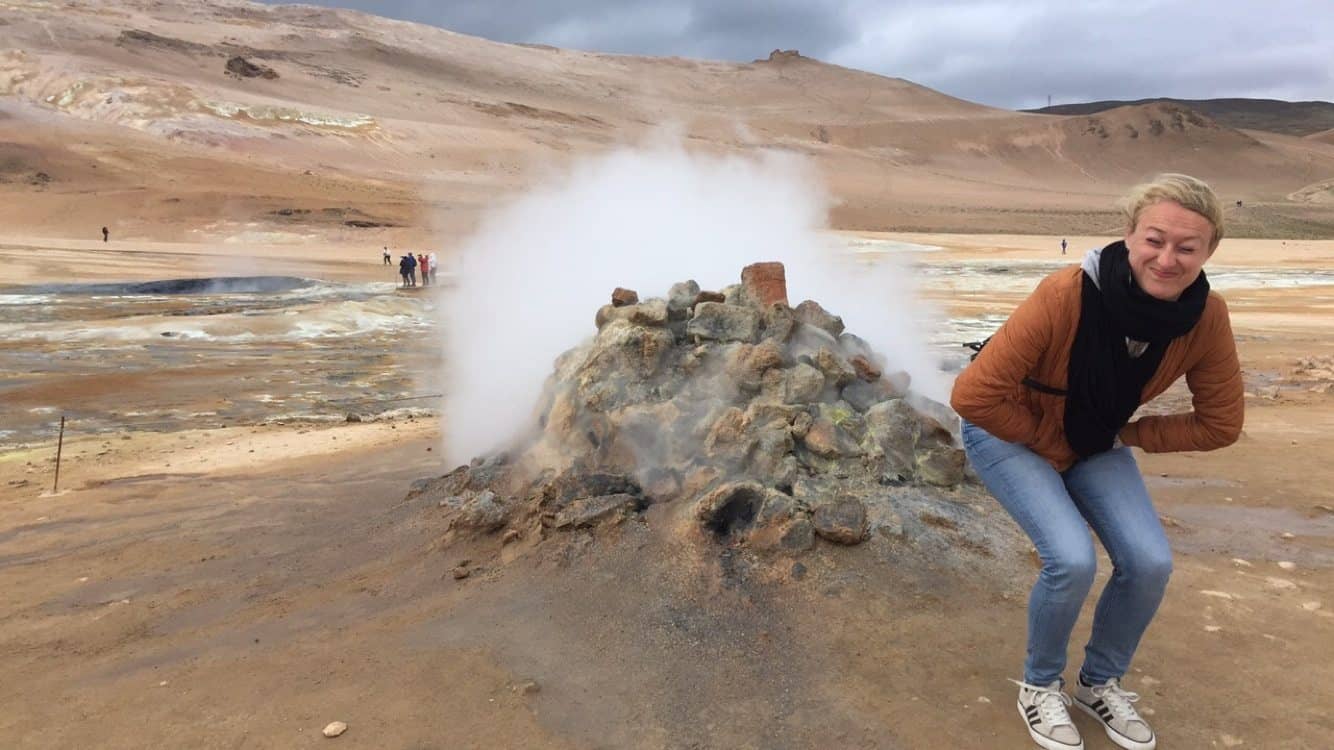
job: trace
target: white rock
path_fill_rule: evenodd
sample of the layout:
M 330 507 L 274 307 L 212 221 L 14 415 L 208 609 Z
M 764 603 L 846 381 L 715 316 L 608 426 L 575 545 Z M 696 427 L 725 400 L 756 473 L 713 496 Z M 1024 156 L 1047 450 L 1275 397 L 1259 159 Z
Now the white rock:
M 989 704 L 992 702 L 988 697 L 984 696 L 979 696 L 977 700 L 978 703 Z
M 1280 568 L 1286 571 L 1290 571 L 1295 570 L 1296 564 L 1290 561 L 1280 561 L 1276 563 Z
M 1239 558 L 1233 558 L 1232 562 L 1236 565 L 1244 567 L 1253 567 L 1252 563 L 1246 560 Z
M 1203 627 L 1205 631 L 1211 633 L 1215 633 L 1221 631 L 1222 627 L 1215 625 L 1207 625 Z
M 332 738 L 342 735 L 348 728 L 347 724 L 341 721 L 335 721 L 328 724 L 322 731 L 322 732 L 325 737 Z
M 1266 577 L 1266 582 L 1270 587 L 1286 590 L 1292 590 L 1297 588 L 1297 584 L 1290 580 L 1274 577 Z
M 1228 600 L 1233 600 L 1238 598 L 1232 594 L 1226 592 L 1213 590 L 1202 590 L 1199 592 L 1203 595 Z
M 1291 540 L 1296 538 L 1294 533 L 1289 532 L 1284 532 L 1280 535 L 1283 540 Z
M 1223 734 L 1220 738 L 1224 746 L 1229 748 L 1242 746 L 1245 741 L 1241 739 L 1228 734 Z
M 1302 603 L 1301 607 L 1305 610 L 1310 612 L 1314 612 L 1322 608 L 1322 603 L 1318 601 L 1310 601 Z

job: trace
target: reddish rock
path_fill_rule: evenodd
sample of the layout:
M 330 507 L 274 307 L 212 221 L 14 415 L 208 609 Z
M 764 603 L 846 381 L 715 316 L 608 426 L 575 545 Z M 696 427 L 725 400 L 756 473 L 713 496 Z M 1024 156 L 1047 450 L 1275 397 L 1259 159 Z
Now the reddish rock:
M 611 298 L 612 305 L 615 307 L 620 307 L 637 304 L 639 300 L 637 292 L 633 290 L 617 287 L 613 292 Z
M 764 310 L 774 303 L 788 304 L 784 266 L 778 262 L 762 262 L 749 265 L 742 269 L 741 279 L 748 296 Z
M 816 535 L 835 543 L 847 545 L 859 544 L 866 538 L 868 529 L 866 510 L 862 502 L 854 498 L 847 497 L 839 499 L 833 503 L 816 508 L 813 517 L 814 531 Z
M 867 382 L 873 383 L 880 379 L 882 372 L 864 356 L 858 355 L 853 357 L 850 361 L 856 373 L 857 377 Z
M 711 291 L 700 291 L 695 297 L 692 304 L 692 307 L 704 302 L 714 302 L 721 303 L 725 302 L 725 296 L 721 292 Z

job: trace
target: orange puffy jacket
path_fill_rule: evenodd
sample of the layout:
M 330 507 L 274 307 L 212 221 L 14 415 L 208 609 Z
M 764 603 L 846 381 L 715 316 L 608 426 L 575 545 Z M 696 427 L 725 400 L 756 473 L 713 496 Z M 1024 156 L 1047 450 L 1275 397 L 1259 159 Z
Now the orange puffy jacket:
M 1041 392 L 1022 384 L 1026 377 L 1059 390 L 1066 391 L 1069 358 L 1080 316 L 1083 271 L 1077 265 L 1049 274 L 1017 309 L 955 382 L 950 403 L 958 414 L 998 438 L 1027 446 L 1062 472 L 1079 458 L 1065 440 L 1064 419 L 1065 396 Z M 1221 296 L 1211 292 L 1201 317 L 1193 329 L 1170 343 L 1156 372 L 1141 392 L 1140 404 L 1155 398 L 1184 374 L 1192 396 L 1192 412 L 1162 416 L 1146 416 L 1133 420 L 1119 432 L 1123 443 L 1151 452 L 1212 450 L 1232 444 L 1240 435 L 1244 418 L 1243 382 L 1227 308 Z

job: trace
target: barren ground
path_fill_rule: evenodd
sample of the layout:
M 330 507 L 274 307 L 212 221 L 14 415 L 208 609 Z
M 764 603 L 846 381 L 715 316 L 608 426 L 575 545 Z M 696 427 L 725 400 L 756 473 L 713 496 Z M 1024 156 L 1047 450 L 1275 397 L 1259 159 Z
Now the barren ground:
M 932 564 L 931 543 L 879 537 L 857 548 L 821 547 L 803 559 L 808 574 L 794 577 L 790 560 L 738 577 L 717 550 L 686 544 L 668 532 L 670 508 L 607 535 L 441 545 L 440 510 L 403 500 L 412 480 L 439 472 L 438 422 L 418 419 L 364 424 L 236 426 L 215 430 L 70 437 L 65 444 L 60 493 L 50 494 L 53 444 L 0 455 L 0 735 L 7 747 L 302 747 L 326 742 L 319 730 L 334 719 L 350 725 L 339 745 L 374 748 L 824 748 L 1027 747 L 1008 681 L 1022 661 L 1025 593 L 1035 569 L 1026 554 L 999 555 L 988 564 L 1000 585 Z M 1177 553 L 1176 574 L 1127 684 L 1142 693 L 1165 748 L 1323 748 L 1331 732 L 1334 535 L 1334 439 L 1329 434 L 1334 395 L 1311 390 L 1329 381 L 1294 371 L 1300 358 L 1334 358 L 1330 308 L 1311 304 L 1321 291 L 1265 290 L 1231 301 L 1250 391 L 1245 435 L 1237 445 L 1215 453 L 1140 456 Z M 59 274 L 33 259 L 60 252 L 95 278 L 163 278 L 158 262 L 185 270 L 203 247 L 54 243 L 3 242 L 4 283 L 46 281 Z M 918 236 L 959 257 L 1049 258 L 1059 238 Z M 1237 243 L 1221 249 L 1218 260 L 1329 268 L 1329 242 L 1278 258 L 1274 248 Z M 378 274 L 374 251 L 333 250 L 318 273 L 348 279 Z M 1076 716 L 1091 749 L 1112 747 L 1082 714 Z M 1009 524 L 984 495 L 965 491 L 959 498 Z M 956 304 L 1006 309 L 1016 300 L 973 298 Z M 449 571 L 466 559 L 471 575 L 456 581 Z

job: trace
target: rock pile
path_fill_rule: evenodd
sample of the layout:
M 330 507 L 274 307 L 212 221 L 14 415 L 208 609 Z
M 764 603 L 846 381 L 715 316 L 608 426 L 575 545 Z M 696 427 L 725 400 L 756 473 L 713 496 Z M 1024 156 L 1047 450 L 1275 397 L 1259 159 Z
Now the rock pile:
M 713 539 L 758 550 L 797 552 L 812 548 L 818 537 L 836 544 L 859 544 L 873 527 L 896 524 L 895 498 L 905 490 L 939 496 L 963 480 L 964 458 L 947 426 L 908 404 L 909 380 L 816 301 L 788 304 L 784 266 L 760 262 L 743 269 L 740 283 L 718 291 L 703 290 L 693 280 L 674 284 L 665 296 L 641 300 L 635 291 L 619 288 L 593 318 L 598 331 L 591 341 L 559 356 L 538 406 L 534 431 L 506 454 L 476 459 L 440 478 L 418 482 L 412 495 L 428 494 L 451 511 L 452 528 L 490 534 L 504 532 L 506 542 L 533 531 L 540 534 L 606 525 L 641 515 L 651 506 L 671 503 L 682 526 Z

